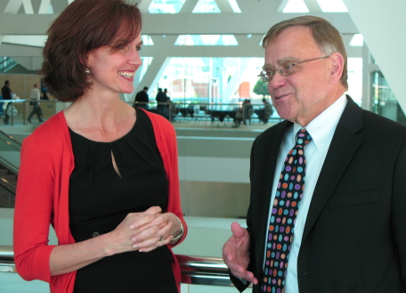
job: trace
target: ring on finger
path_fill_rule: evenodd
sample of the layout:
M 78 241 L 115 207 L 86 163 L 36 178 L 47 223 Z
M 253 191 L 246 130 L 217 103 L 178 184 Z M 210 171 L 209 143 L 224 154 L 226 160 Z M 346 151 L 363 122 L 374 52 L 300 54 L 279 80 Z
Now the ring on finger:
M 161 235 L 159 241 L 162 242 L 163 242 L 165 238 L 163 238 L 165 237 Z

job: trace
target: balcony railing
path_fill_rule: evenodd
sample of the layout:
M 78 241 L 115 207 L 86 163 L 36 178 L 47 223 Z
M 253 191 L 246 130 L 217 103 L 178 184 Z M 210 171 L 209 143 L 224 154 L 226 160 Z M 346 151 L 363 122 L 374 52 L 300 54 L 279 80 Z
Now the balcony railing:
M 238 103 L 223 103 L 219 104 L 209 103 L 202 103 L 196 104 L 186 103 L 159 103 L 161 110 L 157 107 L 157 102 L 150 102 L 148 103 L 137 103 L 136 106 L 144 108 L 147 106 L 148 111 L 161 114 L 173 122 L 183 122 L 187 121 L 192 122 L 195 126 L 199 122 L 208 122 L 207 125 L 224 126 L 233 126 L 237 119 L 241 123 L 253 124 L 252 126 L 259 125 L 268 121 L 264 122 L 261 117 L 263 105 L 253 104 L 249 114 L 247 108 Z M 29 100 L 20 99 L 10 100 L 0 100 L 0 117 L 4 114 L 3 103 L 13 103 L 9 111 L 10 118 L 9 122 L 11 126 L 16 125 L 24 125 L 31 124 L 26 120 L 32 109 Z M 40 100 L 40 105 L 43 112 L 43 119 L 47 119 L 66 107 L 71 103 L 66 103 L 53 100 Z M 275 110 L 269 118 L 270 123 L 276 123 L 281 121 Z M 34 114 L 32 121 L 35 125 L 37 120 Z M 128 102 L 128 104 L 133 105 L 133 102 Z

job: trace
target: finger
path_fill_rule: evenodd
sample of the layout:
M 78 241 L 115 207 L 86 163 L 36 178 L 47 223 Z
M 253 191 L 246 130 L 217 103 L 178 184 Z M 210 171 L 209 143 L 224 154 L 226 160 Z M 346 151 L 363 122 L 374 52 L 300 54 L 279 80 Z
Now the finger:
M 157 248 L 158 247 L 166 245 L 170 242 L 171 238 L 172 237 L 167 237 L 162 239 L 161 237 L 155 237 L 146 240 L 142 242 L 138 243 L 133 246 L 133 248 L 139 248 L 137 249 L 141 252 L 147 252 L 152 251 L 152 250 Z
M 159 226 L 163 226 L 171 222 L 169 217 L 168 214 L 161 214 L 163 213 L 156 215 L 154 219 L 152 220 L 150 224 L 153 225 Z
M 223 248 L 223 258 L 225 262 L 232 262 L 234 258 L 234 253 L 232 252 L 236 250 L 234 249 L 233 249 L 226 244 L 228 243 L 226 243 Z
M 246 270 L 241 266 L 237 265 L 233 265 L 229 267 L 231 274 L 239 278 L 243 278 L 246 279 Z
M 167 237 L 169 237 L 169 233 L 172 225 L 172 223 L 169 223 L 165 225 L 155 226 L 151 226 L 147 227 L 135 235 L 130 240 L 135 242 L 133 243 L 141 242 L 147 239 L 155 238 L 159 238 L 158 239 L 162 236 Z
M 231 229 L 234 237 L 239 238 L 244 237 L 245 233 L 246 233 L 246 229 L 242 228 L 237 222 L 233 222 L 231 225 Z
M 258 285 L 258 282 L 257 278 L 255 278 L 254 274 L 252 272 L 246 271 L 244 279 L 245 279 L 250 282 L 256 285 L 257 283 Z
M 259 283 L 258 282 L 253 273 L 247 270 L 240 266 L 235 266 L 235 268 L 230 270 L 233 275 L 239 278 L 241 278 L 246 279 L 246 280 L 255 284 Z
M 158 206 L 153 206 L 151 207 L 145 211 L 145 213 L 150 214 L 157 214 L 162 212 L 162 209 Z
M 237 264 L 234 260 L 234 256 L 232 254 L 228 254 L 230 255 L 227 255 L 224 257 L 223 258 L 226 264 L 229 268 L 236 264 Z
M 155 215 L 151 214 L 143 213 L 145 214 L 140 215 L 134 219 L 134 221 L 130 226 L 129 228 L 132 229 L 136 229 L 141 227 L 145 225 L 148 227 L 150 223 L 152 223 L 156 217 Z

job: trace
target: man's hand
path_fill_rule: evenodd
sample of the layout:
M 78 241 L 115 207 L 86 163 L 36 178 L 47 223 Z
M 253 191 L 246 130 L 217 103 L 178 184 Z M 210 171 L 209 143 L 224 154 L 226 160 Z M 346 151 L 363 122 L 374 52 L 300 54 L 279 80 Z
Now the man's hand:
M 259 283 L 258 282 L 253 273 L 247 270 L 250 259 L 249 251 L 250 245 L 250 240 L 249 235 L 246 229 L 242 228 L 238 223 L 234 222 L 231 226 L 231 228 L 233 235 L 229 239 L 223 246 L 223 259 L 233 275 L 236 277 L 244 279 L 255 284 Z

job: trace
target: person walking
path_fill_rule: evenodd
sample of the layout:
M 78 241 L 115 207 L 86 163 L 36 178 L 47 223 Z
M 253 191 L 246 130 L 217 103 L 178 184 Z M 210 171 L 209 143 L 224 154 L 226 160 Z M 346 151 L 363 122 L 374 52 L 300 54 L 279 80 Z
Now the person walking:
M 30 91 L 29 99 L 30 97 L 30 105 L 34 106 L 33 107 L 33 108 L 27 119 L 27 121 L 31 123 L 31 119 L 35 113 L 37 115 L 39 122 L 43 122 L 42 117 L 42 110 L 40 107 L 40 92 L 38 86 L 38 84 L 34 84 L 34 88 Z

